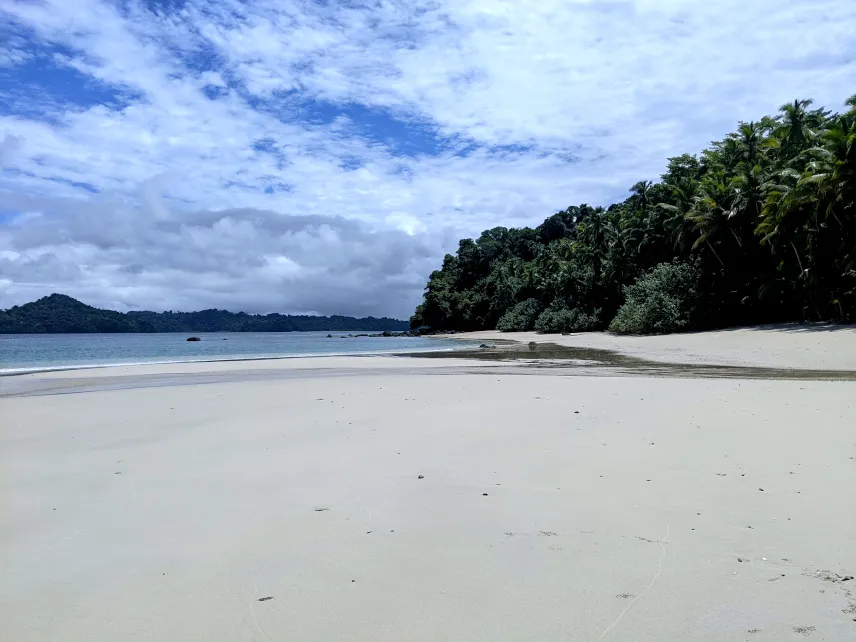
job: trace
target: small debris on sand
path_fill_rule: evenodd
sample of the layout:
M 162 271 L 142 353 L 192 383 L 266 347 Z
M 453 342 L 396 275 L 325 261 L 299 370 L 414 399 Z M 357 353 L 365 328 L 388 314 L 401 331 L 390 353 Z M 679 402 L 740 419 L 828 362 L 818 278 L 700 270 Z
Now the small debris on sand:
M 267 597 L 263 597 L 258 599 L 259 602 L 267 601 L 273 599 L 272 595 Z

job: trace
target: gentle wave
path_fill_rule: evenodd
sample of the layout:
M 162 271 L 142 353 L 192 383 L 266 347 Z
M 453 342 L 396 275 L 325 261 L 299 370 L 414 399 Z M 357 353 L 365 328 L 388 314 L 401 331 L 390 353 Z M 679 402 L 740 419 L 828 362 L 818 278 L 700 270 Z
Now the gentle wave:
M 167 365 L 178 364 L 263 361 L 309 358 L 336 357 L 361 357 L 384 356 L 417 352 L 445 352 L 465 348 L 459 348 L 417 348 L 367 352 L 315 353 L 308 353 L 284 355 L 254 356 L 239 356 L 219 358 L 167 360 L 81 364 L 55 365 L 35 367 L 11 368 L 0 368 L 0 377 L 56 372 L 121 367 L 129 367 L 151 365 Z

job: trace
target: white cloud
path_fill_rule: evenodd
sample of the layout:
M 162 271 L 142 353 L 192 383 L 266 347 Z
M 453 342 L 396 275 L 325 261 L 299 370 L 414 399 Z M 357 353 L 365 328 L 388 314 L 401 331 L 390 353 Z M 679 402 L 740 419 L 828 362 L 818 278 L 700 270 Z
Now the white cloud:
M 13 160 L 13 156 L 23 145 L 23 139 L 19 136 L 11 134 L 6 134 L 0 142 L 0 168 L 9 163 Z
M 22 64 L 31 58 L 26 51 L 7 47 L 0 47 L 0 68 L 7 67 L 13 67 Z
M 45 213 L 42 218 L 0 226 L 0 250 L 3 254 L 4 301 L 15 303 L 55 290 L 88 295 L 87 301 L 158 308 L 213 306 L 236 308 L 408 314 L 418 300 L 425 278 L 459 237 L 496 225 L 534 224 L 570 203 L 615 201 L 637 180 L 658 176 L 667 156 L 694 151 L 731 130 L 738 119 L 756 119 L 795 97 L 810 97 L 834 109 L 856 90 L 856 6 L 834 0 L 574 0 L 422 0 L 345 7 L 339 3 L 190 0 L 182 10 L 154 13 L 133 2 L 127 12 L 100 0 L 46 0 L 40 3 L 6 3 L 0 8 L 21 63 L 49 45 L 55 59 L 91 80 L 85 105 L 57 92 L 48 80 L 30 111 L 17 93 L 13 109 L 0 110 L 0 157 L 6 165 L 0 179 L 6 209 Z M 291 227 L 275 240 L 267 236 L 279 217 Z M 411 123 L 411 152 L 403 156 L 397 147 Z M 389 295 L 376 285 L 395 281 Z M 348 276 L 324 280 L 339 269 Z M 434 148 L 432 130 L 445 146 Z M 328 229 L 310 222 L 331 219 Z

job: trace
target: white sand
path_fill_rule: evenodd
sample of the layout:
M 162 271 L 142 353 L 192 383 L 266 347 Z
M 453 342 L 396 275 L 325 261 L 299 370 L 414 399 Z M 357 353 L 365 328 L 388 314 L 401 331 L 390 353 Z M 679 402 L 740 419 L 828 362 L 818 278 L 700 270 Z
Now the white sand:
M 131 389 L 0 399 L 0 641 L 165 640 L 581 640 L 855 640 L 856 581 L 833 581 L 856 572 L 856 382 L 684 380 L 620 377 L 565 377 L 528 368 L 498 375 L 491 364 L 393 359 L 339 358 L 98 370 L 11 379 L 48 381 L 68 392 L 113 381 Z M 178 385 L 201 375 L 223 377 L 271 374 L 271 379 Z M 816 354 L 802 361 L 829 367 L 840 355 Z M 152 376 L 172 385 L 150 388 Z
M 856 326 L 812 325 L 789 324 L 780 326 L 764 326 L 674 335 L 638 337 L 623 337 L 606 333 L 579 333 L 566 336 L 558 335 L 540 335 L 533 332 L 507 333 L 492 331 L 459 334 L 454 337 L 482 341 L 510 340 L 522 342 L 552 343 L 574 347 L 604 349 L 656 361 L 682 363 L 791 368 L 856 370 Z

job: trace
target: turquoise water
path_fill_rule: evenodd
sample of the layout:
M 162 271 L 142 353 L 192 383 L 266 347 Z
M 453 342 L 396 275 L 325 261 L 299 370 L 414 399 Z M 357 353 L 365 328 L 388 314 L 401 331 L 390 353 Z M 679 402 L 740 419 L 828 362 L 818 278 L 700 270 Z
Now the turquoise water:
M 332 332 L 333 338 L 327 338 L 327 332 L 292 332 L 288 333 L 199 333 L 192 335 L 202 338 L 200 342 L 187 342 L 188 334 L 76 334 L 40 335 L 0 335 L 0 374 L 95 366 L 241 359 L 246 358 L 272 358 L 343 354 L 363 354 L 455 349 L 467 345 L 461 341 L 420 337 L 376 337 L 342 338 L 349 333 Z

